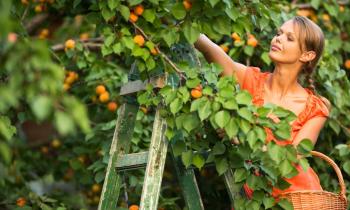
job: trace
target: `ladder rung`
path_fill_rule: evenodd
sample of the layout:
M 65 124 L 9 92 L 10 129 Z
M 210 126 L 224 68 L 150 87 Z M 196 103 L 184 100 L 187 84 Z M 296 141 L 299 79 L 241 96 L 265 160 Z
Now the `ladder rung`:
M 144 151 L 146 152 L 132 153 L 128 154 L 119 156 L 116 164 L 115 167 L 118 170 L 127 170 L 146 167 L 148 158 L 149 151 Z
M 150 80 L 143 82 L 140 80 L 132 81 L 127 83 L 121 87 L 119 96 L 120 95 L 125 95 L 137 92 L 145 89 L 145 88 L 147 84 L 151 84 L 156 88 L 161 88 L 165 86 L 165 77 L 163 76 L 157 76 L 155 77 L 150 78 Z

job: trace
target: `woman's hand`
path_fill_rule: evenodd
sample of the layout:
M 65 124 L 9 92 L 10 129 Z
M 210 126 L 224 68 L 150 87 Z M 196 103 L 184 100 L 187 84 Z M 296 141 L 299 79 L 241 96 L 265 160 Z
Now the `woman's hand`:
M 220 46 L 210 40 L 206 35 L 202 34 L 201 33 L 199 37 L 197 40 L 194 44 L 195 48 L 200 51 L 208 62 L 209 63 L 213 62 L 218 64 L 222 66 L 223 70 L 222 74 L 225 75 L 234 75 L 236 78 L 241 87 L 243 83 L 246 66 L 240 63 L 235 62 L 222 50 Z

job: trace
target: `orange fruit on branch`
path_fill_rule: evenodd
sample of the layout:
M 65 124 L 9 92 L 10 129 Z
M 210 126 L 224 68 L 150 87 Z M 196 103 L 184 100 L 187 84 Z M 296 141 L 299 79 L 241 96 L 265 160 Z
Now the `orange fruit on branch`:
M 241 40 L 241 39 L 237 33 L 235 32 L 231 34 L 231 38 L 235 40 Z
M 254 47 L 256 47 L 258 43 L 257 39 L 254 37 L 255 36 L 250 34 L 248 37 L 249 37 L 247 43 L 247 45 Z
M 141 35 L 136 35 L 136 37 L 135 35 L 133 39 L 134 43 L 135 43 L 139 45 L 141 47 L 144 45 L 145 41 L 143 36 Z
M 187 1 L 189 0 L 185 0 L 183 1 L 183 5 L 185 9 L 186 10 L 190 10 L 192 6 L 191 2 Z
M 139 208 L 139 206 L 137 205 L 131 205 L 129 208 L 129 210 L 138 210 Z
M 106 92 L 102 93 L 99 97 L 100 102 L 105 103 L 109 101 L 109 94 L 106 90 Z
M 25 206 L 26 202 L 27 202 L 25 198 L 21 197 L 16 200 L 16 205 L 20 207 L 21 207 Z
M 95 92 L 96 90 L 96 94 L 100 95 L 104 93 L 105 91 L 106 93 L 106 89 L 104 85 L 99 85 L 97 86 Z
M 65 49 L 71 49 L 75 48 L 75 41 L 72 39 L 68 39 L 65 43 Z
M 134 9 L 134 13 L 139 16 L 143 14 L 144 10 L 144 7 L 141 5 L 137 5 Z
M 112 101 L 113 102 L 109 102 L 107 105 L 108 110 L 112 112 L 115 112 L 116 111 L 118 107 L 117 103 Z
M 192 89 L 191 92 L 191 96 L 195 99 L 202 97 L 202 91 L 197 89 Z
M 132 12 L 130 12 L 129 19 L 129 21 L 134 23 L 138 20 L 138 16 Z
M 346 60 L 344 65 L 346 69 L 350 69 L 350 59 L 348 59 Z

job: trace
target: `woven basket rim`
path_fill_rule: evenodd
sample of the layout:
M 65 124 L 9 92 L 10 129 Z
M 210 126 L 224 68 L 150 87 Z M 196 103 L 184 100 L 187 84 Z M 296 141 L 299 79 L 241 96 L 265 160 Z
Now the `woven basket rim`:
M 281 196 L 286 195 L 294 194 L 307 193 L 316 193 L 331 194 L 336 196 L 340 196 L 339 193 L 337 193 L 321 190 L 300 190 L 296 191 L 286 192 L 280 194 Z

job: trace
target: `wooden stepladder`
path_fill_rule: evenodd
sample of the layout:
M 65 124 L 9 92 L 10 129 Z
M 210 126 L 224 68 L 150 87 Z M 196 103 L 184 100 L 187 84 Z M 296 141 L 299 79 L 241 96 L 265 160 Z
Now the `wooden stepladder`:
M 173 155 L 172 146 L 165 137 L 166 125 L 166 121 L 160 116 L 159 107 L 156 109 L 150 146 L 148 151 L 129 154 L 130 146 L 130 141 L 132 138 L 136 116 L 139 108 L 136 102 L 136 93 L 144 89 L 147 84 L 139 80 L 132 80 L 129 73 L 129 82 L 121 88 L 121 95 L 128 97 L 127 102 L 122 105 L 119 110 L 118 117 L 110 150 L 110 157 L 104 182 L 100 202 L 98 208 L 100 210 L 112 210 L 117 208 L 117 203 L 122 183 L 122 171 L 140 168 L 146 168 L 140 204 L 140 210 L 157 210 L 158 202 L 168 147 L 173 158 L 177 175 L 186 205 L 189 210 L 203 210 L 204 208 L 196 181 L 195 174 L 192 168 L 186 169 L 183 165 L 180 158 Z M 230 169 L 224 176 L 229 195 L 232 203 L 235 196 L 239 195 L 239 190 L 233 183 L 233 174 Z M 159 88 L 165 85 L 167 79 L 163 76 L 151 78 L 148 82 L 152 84 L 155 88 Z M 131 68 L 130 73 L 136 71 L 136 64 L 134 63 Z M 181 55 L 191 52 L 185 45 L 186 52 Z M 192 61 L 195 66 L 194 59 L 186 59 Z

